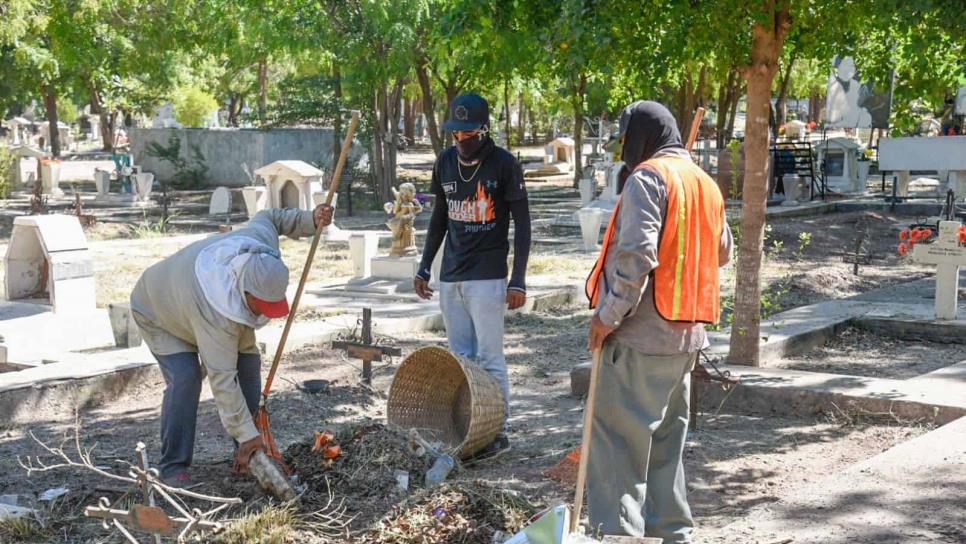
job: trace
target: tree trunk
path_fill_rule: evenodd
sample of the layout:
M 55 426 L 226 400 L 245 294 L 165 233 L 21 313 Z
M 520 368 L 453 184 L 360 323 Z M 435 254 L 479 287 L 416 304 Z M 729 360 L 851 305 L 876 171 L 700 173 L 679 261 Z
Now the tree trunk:
M 109 115 L 101 102 L 98 90 L 92 78 L 88 82 L 90 91 L 91 107 L 92 113 L 96 113 L 99 117 L 99 129 L 101 134 L 102 144 L 102 150 L 110 152 L 113 151 L 113 141 L 112 137 L 113 131 L 113 122 L 110 122 Z
M 459 94 L 461 89 L 456 82 L 452 80 L 446 84 L 445 89 L 447 104 L 445 115 L 443 118 L 443 122 L 450 117 L 451 112 L 449 111 L 453 101 Z M 441 138 L 445 146 L 453 145 L 454 141 L 452 133 L 441 128 Z
M 56 90 L 50 85 L 44 85 L 42 89 L 44 105 L 46 112 L 46 116 L 48 123 L 49 144 L 51 149 L 51 153 L 53 157 L 59 157 L 61 153 L 59 131 L 58 127 L 57 96 Z
M 532 144 L 537 141 L 538 133 L 537 117 L 534 112 L 534 108 L 532 106 L 528 108 L 529 121 L 530 125 L 530 143 Z
M 404 101 L 403 122 L 404 130 L 404 134 L 407 144 L 415 143 L 415 123 L 416 107 L 415 100 L 411 98 L 406 98 Z
M 729 361 L 733 363 L 760 366 L 759 355 L 761 287 L 760 279 L 768 186 L 768 168 L 769 154 L 768 119 L 771 89 L 786 34 L 791 24 L 788 4 L 776 0 L 773 4 L 776 13 L 764 23 L 755 23 L 749 65 L 743 71 L 748 87 L 748 99 L 745 135 L 746 167 L 743 188 L 740 238 L 736 270 L 734 313 L 730 342 Z
M 583 104 L 586 85 L 586 75 L 581 72 L 576 88 L 573 105 L 574 109 L 574 145 L 575 149 L 574 154 L 574 174 L 573 185 L 575 188 L 579 186 L 579 182 L 582 177 L 582 132 L 584 120 Z
M 373 96 L 372 131 L 372 143 L 371 148 L 372 160 L 370 161 L 372 172 L 374 185 L 373 189 L 378 195 L 384 169 L 383 155 L 384 147 L 382 143 L 384 136 L 383 128 L 381 118 L 383 103 L 382 97 L 385 93 L 384 89 L 378 89 Z
M 342 119 L 341 114 L 336 114 L 333 124 L 334 134 L 332 148 L 332 158 L 331 175 L 334 175 L 335 168 L 341 151 L 342 137 Z M 334 96 L 336 101 L 340 103 L 340 111 L 341 109 L 341 101 L 343 94 L 341 75 L 341 71 L 338 65 L 334 62 L 332 70 L 332 75 L 334 82 Z
M 518 145 L 524 145 L 525 135 L 526 112 L 526 108 L 524 95 L 522 92 L 519 94 L 518 109 L 517 140 Z
M 258 114 L 261 121 L 264 122 L 267 114 L 267 92 L 268 81 L 267 72 L 268 68 L 267 64 L 267 60 L 262 60 L 258 65 L 258 74 L 257 74 L 259 94 L 258 107 Z
M 436 119 L 435 105 L 431 83 L 426 68 L 426 59 L 424 58 L 416 63 L 416 72 L 417 78 L 422 94 L 422 108 L 423 114 L 426 120 L 426 130 L 429 135 L 434 152 L 437 155 L 443 151 L 443 142 Z
M 792 69 L 797 55 L 793 52 L 790 57 L 782 77 L 780 88 L 775 107 L 776 123 L 779 128 L 786 123 L 787 115 L 787 105 L 788 91 L 790 86 Z
M 388 131 L 388 136 L 384 142 L 386 148 L 384 162 L 385 166 L 384 179 L 380 196 L 386 200 L 391 200 L 393 195 L 392 190 L 397 184 L 397 157 L 398 151 L 396 143 L 401 112 L 400 104 L 404 82 L 404 78 L 399 78 L 394 85 L 392 91 L 386 98 L 386 109 L 385 113 Z
M 736 88 L 731 104 L 727 128 L 727 141 L 733 139 L 735 122 L 741 95 L 743 95 L 744 87 L 739 85 Z
M 508 78 L 504 78 L 504 91 L 503 95 L 504 101 L 505 128 L 506 132 L 506 140 L 505 145 L 507 150 L 511 150 L 511 144 L 512 126 L 511 121 L 510 106 L 509 83 Z
M 230 100 L 228 108 L 228 117 L 227 122 L 230 127 L 238 127 L 238 116 L 240 109 L 239 105 L 240 105 L 239 95 L 235 93 L 230 93 Z

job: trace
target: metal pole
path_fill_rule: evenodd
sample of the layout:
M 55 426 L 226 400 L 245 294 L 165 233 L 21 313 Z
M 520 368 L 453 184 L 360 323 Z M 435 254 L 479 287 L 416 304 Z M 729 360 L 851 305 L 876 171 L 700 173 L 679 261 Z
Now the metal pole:
M 371 316 L 371 308 L 364 308 L 363 311 L 362 338 L 362 343 L 366 345 L 372 345 Z M 363 374 L 362 379 L 365 384 L 371 384 L 372 372 L 371 360 L 364 358 L 363 361 Z

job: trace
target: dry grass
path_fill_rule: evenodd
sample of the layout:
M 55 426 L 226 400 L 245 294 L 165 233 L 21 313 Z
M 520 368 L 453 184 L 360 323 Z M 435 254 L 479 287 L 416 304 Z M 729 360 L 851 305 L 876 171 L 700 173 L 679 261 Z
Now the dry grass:
M 295 505 L 289 503 L 279 505 L 270 505 L 260 510 L 251 512 L 228 525 L 224 531 L 217 535 L 213 542 L 221 544 L 247 544 L 251 543 L 268 544 L 284 544 L 292 534 L 298 522 Z
M 32 517 L 8 518 L 0 519 L 0 541 L 4 542 L 13 543 L 43 542 L 48 540 L 52 536 L 49 530 Z
M 527 270 L 527 275 L 548 275 L 567 280 L 583 280 L 594 266 L 597 256 L 593 254 L 568 254 L 538 253 L 530 255 Z

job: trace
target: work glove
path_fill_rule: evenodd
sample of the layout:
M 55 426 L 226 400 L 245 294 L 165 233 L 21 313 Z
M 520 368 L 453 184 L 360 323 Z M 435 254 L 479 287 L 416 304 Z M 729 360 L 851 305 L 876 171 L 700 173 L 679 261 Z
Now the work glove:
M 241 444 L 240 444 L 236 451 L 234 459 L 234 471 L 239 474 L 249 474 L 249 463 L 252 456 L 257 451 L 265 451 L 266 447 L 260 435 L 256 437 Z

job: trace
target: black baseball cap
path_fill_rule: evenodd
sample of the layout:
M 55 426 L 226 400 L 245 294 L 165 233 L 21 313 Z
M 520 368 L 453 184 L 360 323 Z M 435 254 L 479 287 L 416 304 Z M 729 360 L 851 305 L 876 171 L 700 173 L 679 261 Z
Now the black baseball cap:
M 450 117 L 443 125 L 443 130 L 454 131 L 471 131 L 480 129 L 483 126 L 489 124 L 488 104 L 486 100 L 477 94 L 471 93 L 458 96 L 454 98 L 450 106 Z

